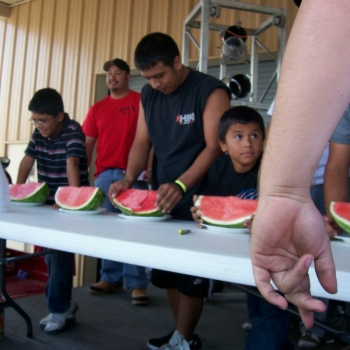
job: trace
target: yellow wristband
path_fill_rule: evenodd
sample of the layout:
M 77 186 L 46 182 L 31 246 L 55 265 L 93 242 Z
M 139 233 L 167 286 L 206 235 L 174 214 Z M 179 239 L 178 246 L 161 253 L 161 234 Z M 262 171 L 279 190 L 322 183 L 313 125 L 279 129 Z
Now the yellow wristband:
M 185 185 L 179 180 L 178 179 L 175 181 L 175 185 L 176 183 L 183 191 L 183 193 L 186 193 L 187 190 Z

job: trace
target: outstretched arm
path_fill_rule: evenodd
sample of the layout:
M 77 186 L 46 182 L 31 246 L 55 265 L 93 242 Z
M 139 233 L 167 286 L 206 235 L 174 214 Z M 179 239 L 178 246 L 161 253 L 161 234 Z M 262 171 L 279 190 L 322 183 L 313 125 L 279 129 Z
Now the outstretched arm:
M 263 296 L 270 302 L 283 308 L 287 308 L 287 301 L 275 292 L 270 282 L 270 277 L 287 299 L 298 306 L 304 323 L 308 329 L 313 325 L 313 311 L 325 310 L 324 304 L 311 298 L 308 268 L 314 260 L 318 278 L 323 287 L 330 293 L 335 293 L 337 289 L 335 271 L 329 240 L 322 217 L 317 211 L 310 197 L 310 184 L 319 159 L 333 131 L 350 100 L 350 46 L 347 41 L 350 25 L 348 18 L 350 11 L 350 2 L 346 0 L 338 0 L 336 7 L 333 0 L 304 0 L 301 6 L 291 33 L 284 57 L 273 116 L 261 171 L 259 206 L 253 222 L 251 245 L 251 254 L 256 284 Z M 319 25 L 327 22 L 329 26 Z

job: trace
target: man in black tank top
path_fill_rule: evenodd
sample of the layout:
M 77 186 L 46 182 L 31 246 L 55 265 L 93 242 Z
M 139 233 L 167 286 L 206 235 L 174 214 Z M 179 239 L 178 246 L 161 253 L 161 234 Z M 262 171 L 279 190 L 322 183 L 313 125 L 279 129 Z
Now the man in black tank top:
M 182 65 L 179 49 L 171 37 L 162 33 L 152 33 L 142 38 L 135 51 L 135 65 L 146 79 L 148 84 L 142 88 L 140 112 L 137 133 L 130 154 L 125 179 L 112 185 L 109 192 L 109 196 L 114 196 L 122 189 L 130 188 L 147 163 L 148 155 L 152 145 L 154 149 L 154 156 L 156 160 L 153 164 L 152 187 L 158 190 L 157 204 L 166 213 L 170 213 L 175 219 L 192 220 L 190 209 L 194 195 L 199 193 L 203 180 L 213 160 L 221 154 L 218 139 L 218 122 L 223 112 L 230 108 L 230 90 L 219 80 L 206 74 L 192 70 Z M 212 283 L 208 279 L 153 269 L 151 282 L 156 286 L 167 289 L 168 297 L 176 319 L 176 330 L 165 337 L 151 340 L 147 344 L 150 349 L 159 349 L 162 345 L 166 349 L 173 349 L 177 344 L 185 349 L 201 349 L 200 340 L 193 334 L 201 313 L 204 298 L 208 296 Z

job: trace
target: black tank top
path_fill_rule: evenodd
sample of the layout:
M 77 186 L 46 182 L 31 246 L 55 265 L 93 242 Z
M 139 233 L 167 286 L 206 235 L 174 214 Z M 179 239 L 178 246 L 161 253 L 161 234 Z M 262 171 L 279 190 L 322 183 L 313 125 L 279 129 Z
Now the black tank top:
M 205 147 L 205 142 L 202 116 L 206 102 L 209 96 L 215 89 L 220 88 L 225 89 L 230 98 L 231 93 L 227 86 L 217 79 L 201 72 L 191 70 L 184 81 L 172 94 L 166 94 L 154 89 L 149 84 L 143 87 L 141 95 L 141 99 L 145 114 L 145 118 L 148 131 L 155 153 L 155 160 L 152 184 L 156 190 L 161 184 L 168 183 L 172 183 L 187 170 Z M 192 205 L 192 195 L 198 192 L 203 182 L 200 182 L 186 193 L 184 197 L 171 214 L 176 218 L 187 219 L 191 219 L 191 215 L 189 209 Z

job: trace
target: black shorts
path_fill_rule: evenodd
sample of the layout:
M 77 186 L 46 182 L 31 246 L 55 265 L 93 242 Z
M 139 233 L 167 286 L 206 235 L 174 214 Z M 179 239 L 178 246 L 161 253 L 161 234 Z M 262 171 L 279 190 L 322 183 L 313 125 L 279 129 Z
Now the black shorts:
M 151 281 L 153 285 L 159 288 L 168 289 L 177 287 L 181 293 L 187 296 L 197 298 L 205 298 L 210 297 L 212 292 L 213 288 L 214 281 L 210 279 L 197 277 L 188 275 L 160 270 L 156 269 L 151 269 Z

